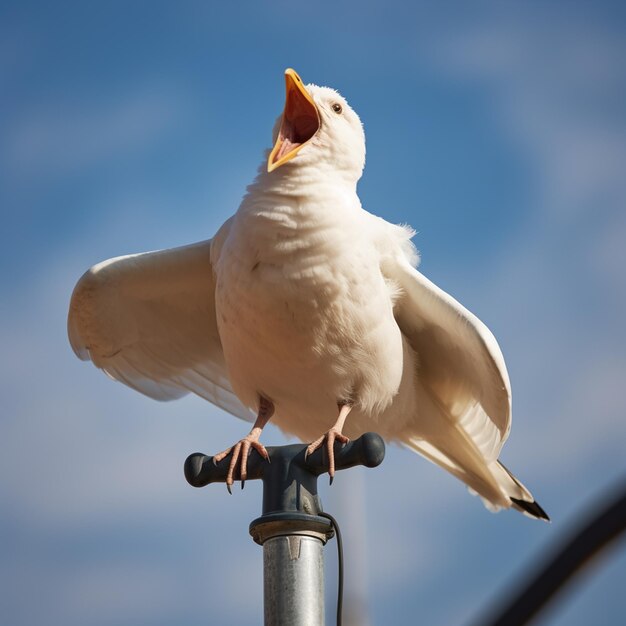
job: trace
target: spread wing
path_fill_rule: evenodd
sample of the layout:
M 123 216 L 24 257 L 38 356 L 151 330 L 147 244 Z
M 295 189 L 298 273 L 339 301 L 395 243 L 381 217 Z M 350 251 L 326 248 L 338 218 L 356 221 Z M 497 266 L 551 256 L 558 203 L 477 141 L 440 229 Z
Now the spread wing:
M 252 421 L 254 416 L 235 396 L 230 384 L 217 327 L 214 296 L 215 280 L 211 262 L 211 240 L 179 248 L 114 258 L 94 266 L 84 274 L 74 289 L 69 310 L 68 331 L 70 342 L 76 354 L 83 360 L 90 360 L 113 378 L 156 400 L 170 400 L 193 392 L 240 418 Z
M 384 267 L 385 274 L 399 285 L 401 292 L 395 306 L 396 321 L 417 355 L 419 380 L 436 404 L 471 440 L 487 462 L 495 461 L 501 448 L 509 433 L 511 421 L 511 398 L 509 378 L 501 351 L 493 335 L 481 321 L 449 295 L 435 285 L 418 271 L 402 256 L 387 260 Z

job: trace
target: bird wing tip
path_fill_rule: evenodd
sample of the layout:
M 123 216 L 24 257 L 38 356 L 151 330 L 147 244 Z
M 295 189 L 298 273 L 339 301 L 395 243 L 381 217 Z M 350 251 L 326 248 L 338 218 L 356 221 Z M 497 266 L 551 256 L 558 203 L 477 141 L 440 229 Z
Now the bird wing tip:
M 537 519 L 541 519 L 547 522 L 551 522 L 550 517 L 536 501 L 528 501 L 511 497 L 510 499 L 514 507 L 530 517 Z

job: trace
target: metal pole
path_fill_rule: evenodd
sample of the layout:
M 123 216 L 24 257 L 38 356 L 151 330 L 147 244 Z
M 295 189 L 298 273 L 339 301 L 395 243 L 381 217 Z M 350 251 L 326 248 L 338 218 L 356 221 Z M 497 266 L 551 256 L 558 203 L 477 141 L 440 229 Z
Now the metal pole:
M 279 511 L 270 513 L 253 521 L 250 526 L 250 533 L 256 543 L 263 546 L 264 568 L 264 626 L 324 626 L 324 570 L 323 549 L 326 542 L 334 535 L 330 521 L 326 518 L 295 511 Z
M 334 534 L 332 522 L 322 515 L 322 506 L 317 490 L 317 478 L 329 469 L 325 449 L 320 449 L 305 458 L 306 445 L 295 444 L 268 448 L 270 463 L 253 453 L 248 457 L 248 480 L 263 479 L 263 515 L 250 523 L 250 533 L 255 542 L 263 546 L 264 562 L 264 604 L 265 626 L 324 626 L 324 573 L 323 550 L 325 544 Z M 359 465 L 375 467 L 384 460 L 385 447 L 382 438 L 374 433 L 366 433 L 359 438 L 335 449 L 335 468 L 340 470 Z M 212 458 L 197 452 L 189 456 L 185 464 L 185 475 L 191 486 L 198 487 L 226 480 L 230 456 L 215 465 Z
M 263 545 L 264 565 L 264 606 L 265 626 L 291 625 L 296 626 L 324 626 L 324 576 L 323 543 L 320 539 L 306 536 L 289 535 L 276 537 L 266 540 Z

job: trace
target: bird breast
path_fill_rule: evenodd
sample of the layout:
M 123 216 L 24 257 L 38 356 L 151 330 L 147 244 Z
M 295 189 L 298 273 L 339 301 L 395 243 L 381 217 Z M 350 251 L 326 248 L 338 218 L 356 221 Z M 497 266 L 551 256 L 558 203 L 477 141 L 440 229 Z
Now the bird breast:
M 388 406 L 397 391 L 402 374 L 402 338 L 394 319 L 391 292 L 380 271 L 377 250 L 358 231 L 335 221 L 286 226 L 291 217 L 273 213 L 271 225 L 266 218 L 250 218 L 236 220 L 223 247 L 217 267 L 216 305 L 218 326 L 234 391 L 247 406 L 256 407 L 261 394 L 273 401 L 279 414 L 282 406 L 294 410 L 335 414 L 337 401 L 350 400 L 363 412 L 378 412 Z

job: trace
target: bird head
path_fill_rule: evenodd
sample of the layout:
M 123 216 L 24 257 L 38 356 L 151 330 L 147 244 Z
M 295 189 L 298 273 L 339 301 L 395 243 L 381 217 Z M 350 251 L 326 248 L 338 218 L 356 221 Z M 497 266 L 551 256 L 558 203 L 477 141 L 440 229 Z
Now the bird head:
M 338 92 L 330 88 L 309 84 L 305 86 L 298 74 L 292 69 L 287 69 L 285 73 L 286 89 L 286 99 L 283 113 L 274 129 L 274 146 L 269 155 L 267 169 L 271 172 L 288 164 L 286 168 L 295 168 L 307 165 L 312 165 L 327 170 L 332 170 L 355 182 L 360 178 L 365 162 L 365 138 L 362 124 L 358 116 Z

